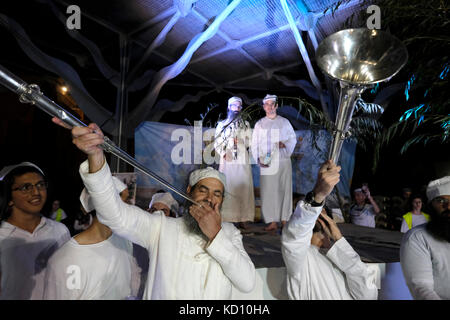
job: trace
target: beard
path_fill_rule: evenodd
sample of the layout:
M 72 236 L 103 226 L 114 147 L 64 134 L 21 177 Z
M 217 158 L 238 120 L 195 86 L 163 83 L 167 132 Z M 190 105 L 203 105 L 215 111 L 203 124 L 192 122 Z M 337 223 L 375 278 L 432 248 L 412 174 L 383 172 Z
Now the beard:
M 431 234 L 440 239 L 445 240 L 450 243 L 450 210 L 446 210 L 439 214 L 434 211 L 430 216 L 430 220 L 427 225 L 427 229 Z
M 228 110 L 227 114 L 227 118 L 232 120 L 238 116 L 240 112 L 238 111 L 236 111 Z
M 185 226 L 189 234 L 200 236 L 201 238 L 207 242 L 209 241 L 209 238 L 204 234 L 199 225 L 197 221 L 189 212 L 189 208 L 192 204 L 189 202 L 185 202 L 183 214 L 182 218 Z

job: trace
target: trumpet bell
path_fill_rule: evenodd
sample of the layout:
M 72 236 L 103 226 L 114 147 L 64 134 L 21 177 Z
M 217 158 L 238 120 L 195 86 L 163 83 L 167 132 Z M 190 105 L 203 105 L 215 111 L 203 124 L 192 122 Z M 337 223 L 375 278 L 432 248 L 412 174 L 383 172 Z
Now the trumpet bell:
M 400 69 L 407 63 L 408 55 L 406 47 L 400 40 L 386 32 L 373 29 L 360 28 L 356 29 L 348 29 L 337 32 L 327 37 L 321 42 L 316 51 L 316 61 L 321 70 L 330 77 L 339 81 L 354 85 L 369 85 L 388 80 L 400 71 Z

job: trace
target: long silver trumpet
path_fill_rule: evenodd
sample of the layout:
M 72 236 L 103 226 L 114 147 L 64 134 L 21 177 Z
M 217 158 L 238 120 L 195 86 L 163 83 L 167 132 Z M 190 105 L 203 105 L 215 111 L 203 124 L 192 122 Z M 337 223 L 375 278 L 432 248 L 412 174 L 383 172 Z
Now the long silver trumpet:
M 333 139 L 330 149 L 328 158 L 337 164 L 342 147 L 343 142 L 349 134 L 349 128 L 356 101 L 359 99 L 364 90 L 379 82 L 388 81 L 407 63 L 408 55 L 405 45 L 398 39 L 386 32 L 373 29 L 359 28 L 361 29 L 348 29 L 336 32 L 323 40 L 316 50 L 316 60 L 319 67 L 327 76 L 340 82 L 341 87 L 338 110 L 333 135 Z
M 77 126 L 86 127 L 87 125 L 50 99 L 45 96 L 40 90 L 39 86 L 35 84 L 28 84 L 0 65 L 0 84 L 4 85 L 7 88 L 19 95 L 19 101 L 23 103 L 29 103 L 36 106 L 53 117 L 56 117 L 60 119 L 66 124 L 72 127 Z M 103 150 L 116 156 L 140 171 L 158 182 L 166 188 L 174 192 L 180 196 L 194 204 L 201 205 L 195 201 L 184 192 L 178 189 L 148 169 L 114 144 L 107 136 L 104 136 L 104 142 L 100 145 Z

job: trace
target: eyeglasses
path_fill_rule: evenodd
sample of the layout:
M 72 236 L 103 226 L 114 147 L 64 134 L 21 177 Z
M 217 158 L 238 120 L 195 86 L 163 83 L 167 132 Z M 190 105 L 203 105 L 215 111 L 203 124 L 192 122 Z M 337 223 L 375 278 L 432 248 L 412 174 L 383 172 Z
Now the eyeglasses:
M 23 193 L 30 193 L 33 191 L 34 187 L 36 187 L 38 191 L 43 191 L 47 189 L 47 182 L 43 181 L 39 181 L 41 182 L 34 184 L 27 183 L 19 187 L 12 189 L 12 191 L 20 191 Z
M 441 205 L 448 205 L 450 201 L 449 199 L 441 198 L 437 198 L 433 199 L 433 201 Z

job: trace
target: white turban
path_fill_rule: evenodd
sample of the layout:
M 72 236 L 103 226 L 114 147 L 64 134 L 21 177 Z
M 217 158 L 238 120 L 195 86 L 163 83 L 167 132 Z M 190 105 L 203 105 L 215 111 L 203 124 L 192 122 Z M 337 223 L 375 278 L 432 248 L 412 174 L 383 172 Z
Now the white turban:
M 0 172 L 0 181 L 2 181 L 10 172 L 16 168 L 21 167 L 30 166 L 35 168 L 44 176 L 45 176 L 42 170 L 36 165 L 30 162 L 23 162 L 15 165 L 5 166 Z
M 189 184 L 191 187 L 193 186 L 199 181 L 206 178 L 214 178 L 218 180 L 223 184 L 225 190 L 226 183 L 226 179 L 224 174 L 215 169 L 211 167 L 207 167 L 205 168 L 196 170 L 191 173 L 189 177 Z
M 445 177 L 429 182 L 426 192 L 428 200 L 429 201 L 439 196 L 445 195 L 449 196 L 450 194 L 450 176 L 445 176 Z
M 264 103 L 265 101 L 274 100 L 275 102 L 277 101 L 277 97 L 276 95 L 272 95 L 268 94 L 264 97 L 263 102 Z
M 82 205 L 86 212 L 90 212 L 94 210 L 95 208 L 92 202 L 92 199 L 89 194 L 85 187 L 83 189 L 80 196 L 80 201 Z M 114 184 L 116 190 L 119 194 L 127 188 L 127 187 L 121 180 L 116 177 L 112 176 Z
M 232 97 L 228 100 L 228 107 L 232 102 L 236 102 L 237 101 L 241 103 L 242 106 L 242 99 L 239 97 L 234 96 Z
M 156 203 L 161 203 L 165 205 L 171 210 L 176 213 L 178 212 L 179 205 L 178 203 L 169 192 L 164 192 L 166 193 L 155 193 L 152 198 L 151 203 L 150 201 L 149 208 L 150 208 Z

